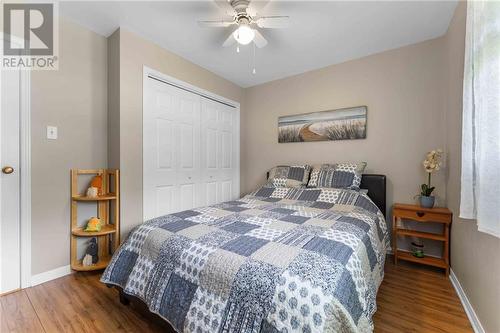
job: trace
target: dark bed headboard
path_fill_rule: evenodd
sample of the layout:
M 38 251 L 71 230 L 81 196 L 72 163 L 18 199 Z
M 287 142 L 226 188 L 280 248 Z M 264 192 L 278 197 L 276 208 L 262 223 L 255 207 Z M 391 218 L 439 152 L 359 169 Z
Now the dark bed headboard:
M 360 186 L 361 189 L 366 189 L 370 198 L 377 206 L 386 218 L 386 175 L 370 174 L 363 174 Z M 269 178 L 269 172 L 267 172 L 266 179 Z
M 368 190 L 368 195 L 377 206 L 386 218 L 386 175 L 370 174 L 363 174 L 362 177 L 360 188 Z

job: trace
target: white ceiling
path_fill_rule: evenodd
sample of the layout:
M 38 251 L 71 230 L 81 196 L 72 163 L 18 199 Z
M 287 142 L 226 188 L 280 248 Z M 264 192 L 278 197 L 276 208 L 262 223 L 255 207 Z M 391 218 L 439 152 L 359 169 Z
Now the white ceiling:
M 391 49 L 438 37 L 446 32 L 457 2 L 453 1 L 398 1 L 390 2 L 368 1 L 272 1 L 264 9 L 260 15 L 290 15 L 291 27 L 284 29 L 260 29 L 270 43 L 262 49 L 256 49 L 256 74 L 252 74 L 253 46 L 242 46 L 239 55 L 234 47 L 223 48 L 222 44 L 233 28 L 200 28 L 196 20 L 219 19 L 223 16 L 218 6 L 211 1 L 98 1 L 69 1 L 60 3 L 60 11 L 62 15 L 104 36 L 108 36 L 120 26 L 132 31 L 193 62 L 243 87 L 247 87 Z

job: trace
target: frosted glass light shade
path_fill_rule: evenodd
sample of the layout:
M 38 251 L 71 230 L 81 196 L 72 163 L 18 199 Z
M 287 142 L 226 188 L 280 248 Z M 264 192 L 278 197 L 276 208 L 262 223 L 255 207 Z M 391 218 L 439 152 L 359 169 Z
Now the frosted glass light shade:
M 255 35 L 254 31 L 249 26 L 245 24 L 246 25 L 240 25 L 236 31 L 234 31 L 233 36 L 238 43 L 242 45 L 246 45 L 248 44 L 254 39 Z

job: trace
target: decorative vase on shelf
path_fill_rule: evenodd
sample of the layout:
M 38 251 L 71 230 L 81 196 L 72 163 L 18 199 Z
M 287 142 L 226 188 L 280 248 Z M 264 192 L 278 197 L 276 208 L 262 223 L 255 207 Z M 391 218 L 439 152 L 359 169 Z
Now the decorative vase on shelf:
M 423 243 L 419 242 L 412 242 L 411 245 L 411 251 L 412 255 L 418 258 L 423 258 L 424 256 L 424 247 Z
M 420 206 L 424 208 L 433 208 L 435 201 L 435 197 L 433 196 L 425 196 L 421 195 L 420 198 Z
M 427 153 L 426 158 L 423 162 L 424 169 L 428 176 L 428 180 L 426 184 L 425 183 L 421 185 L 421 192 L 419 196 L 420 206 L 424 208 L 433 208 L 435 201 L 435 197 L 431 195 L 435 188 L 435 187 L 431 185 L 431 177 L 432 173 L 438 171 L 441 166 L 442 149 L 436 149 L 438 150 L 433 150 Z

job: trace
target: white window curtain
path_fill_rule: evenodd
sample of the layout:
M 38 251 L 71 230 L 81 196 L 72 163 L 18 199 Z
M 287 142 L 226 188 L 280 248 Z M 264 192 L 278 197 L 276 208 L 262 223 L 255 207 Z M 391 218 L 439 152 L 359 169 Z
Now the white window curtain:
M 500 238 L 500 1 L 468 1 L 467 8 L 466 35 L 463 98 L 462 158 L 461 189 L 460 217 L 477 220 L 478 230 Z

